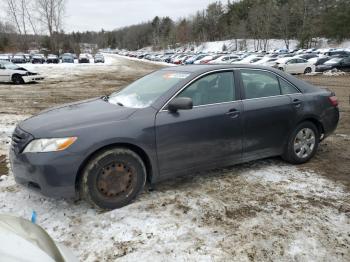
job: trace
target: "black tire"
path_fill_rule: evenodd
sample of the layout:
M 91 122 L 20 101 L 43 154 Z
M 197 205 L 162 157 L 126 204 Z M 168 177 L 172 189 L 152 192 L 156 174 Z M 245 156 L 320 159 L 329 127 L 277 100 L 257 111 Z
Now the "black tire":
M 80 181 L 80 196 L 96 208 L 106 210 L 111 210 L 120 208 L 129 204 L 137 197 L 139 193 L 143 191 L 146 181 L 146 168 L 141 158 L 131 150 L 123 148 L 116 148 L 103 151 L 90 160 L 83 171 L 81 180 Z
M 319 143 L 320 136 L 318 128 L 311 122 L 307 121 L 300 123 L 291 134 L 289 138 L 283 155 L 282 156 L 283 159 L 288 162 L 292 164 L 302 164 L 307 162 L 314 156 L 317 151 Z M 298 140 L 297 136 L 300 132 L 303 133 L 302 129 L 303 130 L 306 130 L 309 129 L 314 133 L 314 145 L 311 152 L 307 155 L 306 156 L 307 151 L 306 149 L 302 149 L 305 151 L 305 156 L 301 157 L 295 152 L 299 150 L 299 149 L 296 149 L 295 144 Z M 311 143 L 310 145 L 306 145 L 310 150 L 310 148 Z M 300 148 L 299 155 L 301 153 L 302 153 Z M 307 144 L 306 140 L 303 144 Z M 304 142 L 300 142 L 301 145 Z
M 21 75 L 16 74 L 12 76 L 12 82 L 17 85 L 24 84 L 24 81 Z
M 312 69 L 309 67 L 307 67 L 304 72 L 304 74 L 307 74 L 312 73 Z
M 277 68 L 281 71 L 284 71 L 284 68 L 282 67 Z

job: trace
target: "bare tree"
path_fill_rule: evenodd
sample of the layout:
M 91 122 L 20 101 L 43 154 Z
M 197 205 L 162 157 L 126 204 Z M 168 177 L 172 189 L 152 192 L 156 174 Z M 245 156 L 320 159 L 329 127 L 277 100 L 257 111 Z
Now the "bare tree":
M 27 41 L 28 37 L 27 38 L 28 34 L 34 33 L 35 36 L 36 34 L 36 27 L 29 10 L 30 10 L 31 6 L 31 2 L 27 0 L 4 0 L 5 3 L 7 7 L 7 11 L 9 15 L 11 21 L 14 25 L 19 36 L 21 48 L 26 48 L 28 45 Z M 31 28 L 32 32 L 31 32 L 29 28 Z
M 57 49 L 57 44 L 54 38 L 63 28 L 63 19 L 65 11 L 66 0 L 36 0 L 37 10 L 40 22 L 43 24 L 50 37 L 50 41 L 51 49 Z
M 23 32 L 23 30 L 21 22 L 20 13 L 18 4 L 16 0 L 6 0 L 7 8 L 7 10 L 11 19 L 15 25 L 16 29 L 21 36 Z

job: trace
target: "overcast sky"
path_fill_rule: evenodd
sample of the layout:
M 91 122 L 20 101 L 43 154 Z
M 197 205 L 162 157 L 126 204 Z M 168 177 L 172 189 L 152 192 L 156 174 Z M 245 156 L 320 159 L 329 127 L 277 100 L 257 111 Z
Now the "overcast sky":
M 142 22 L 150 20 L 157 15 L 160 16 L 169 16 L 174 19 L 181 17 L 185 17 L 205 8 L 210 3 L 216 2 L 218 0 L 67 0 L 66 20 L 65 25 L 65 31 L 80 31 L 93 30 L 97 31 L 102 29 L 111 30 L 128 25 L 136 24 Z

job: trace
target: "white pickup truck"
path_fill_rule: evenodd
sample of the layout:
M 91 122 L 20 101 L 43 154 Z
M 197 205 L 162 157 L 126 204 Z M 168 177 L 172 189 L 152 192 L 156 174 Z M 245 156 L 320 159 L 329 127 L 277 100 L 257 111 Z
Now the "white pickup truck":
M 26 69 L 15 64 L 7 61 L 4 61 L 0 60 L 0 82 L 8 82 L 16 84 L 21 84 L 39 81 L 44 79 L 44 77 L 39 75 L 38 73 L 31 72 Z

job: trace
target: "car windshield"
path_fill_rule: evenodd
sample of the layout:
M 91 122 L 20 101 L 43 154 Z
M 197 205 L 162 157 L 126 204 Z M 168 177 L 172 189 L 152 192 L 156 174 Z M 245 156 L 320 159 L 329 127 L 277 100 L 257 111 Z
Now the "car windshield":
M 187 72 L 165 71 L 158 71 L 150 74 L 136 81 L 125 88 L 119 92 L 112 94 L 109 99 L 110 103 L 132 108 L 145 108 L 151 105 L 158 98 L 169 90 L 178 83 L 191 75 Z
M 334 58 L 332 59 L 328 60 L 330 61 L 325 62 L 325 64 L 335 64 L 341 61 L 343 59 L 341 58 Z
M 19 66 L 17 66 L 17 65 L 10 62 L 1 62 L 0 65 L 6 69 L 15 70 L 19 68 Z

